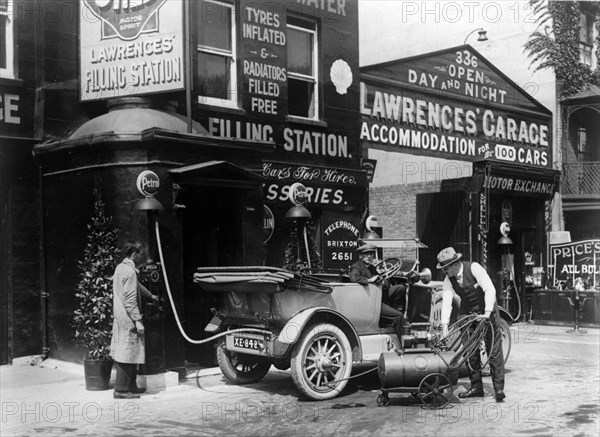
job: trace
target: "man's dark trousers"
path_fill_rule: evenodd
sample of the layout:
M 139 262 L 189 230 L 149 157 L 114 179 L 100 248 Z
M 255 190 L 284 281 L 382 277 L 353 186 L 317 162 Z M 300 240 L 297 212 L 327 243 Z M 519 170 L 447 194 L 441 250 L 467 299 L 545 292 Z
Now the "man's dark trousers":
M 494 390 L 504 390 L 504 360 L 502 346 L 502 334 L 498 323 L 499 315 L 497 309 L 491 313 L 489 320 L 491 324 L 486 331 L 485 342 L 486 350 L 489 360 L 490 372 Z M 478 370 L 470 375 L 471 388 L 477 390 L 483 390 L 483 386 L 481 368 L 481 356 L 478 348 L 469 359 L 469 363 L 472 370 Z M 493 346 L 492 343 L 492 326 L 493 328 Z M 494 347 L 490 350 L 491 345 Z
M 131 392 L 137 388 L 137 364 L 115 362 L 116 372 L 115 387 L 115 391 L 121 393 Z

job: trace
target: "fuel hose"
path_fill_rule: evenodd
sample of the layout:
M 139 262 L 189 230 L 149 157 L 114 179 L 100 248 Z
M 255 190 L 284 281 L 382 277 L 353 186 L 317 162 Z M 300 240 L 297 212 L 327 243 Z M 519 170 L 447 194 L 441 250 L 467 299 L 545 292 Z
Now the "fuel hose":
M 258 333 L 271 335 L 272 331 L 263 330 L 255 328 L 243 328 L 228 330 L 205 339 L 197 340 L 190 338 L 186 333 L 183 327 L 178 314 L 171 291 L 164 260 L 160 236 L 159 225 L 158 220 L 155 220 L 155 230 L 158 250 L 166 289 L 170 304 L 179 330 L 184 338 L 189 342 L 193 344 L 204 344 L 229 334 L 242 332 L 247 333 Z

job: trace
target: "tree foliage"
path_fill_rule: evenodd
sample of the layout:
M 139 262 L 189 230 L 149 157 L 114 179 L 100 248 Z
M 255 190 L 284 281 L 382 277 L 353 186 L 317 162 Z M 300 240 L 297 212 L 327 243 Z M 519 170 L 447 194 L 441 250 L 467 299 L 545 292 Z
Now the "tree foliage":
M 78 263 L 80 280 L 77 286 L 75 296 L 79 306 L 74 312 L 72 327 L 75 329 L 75 342 L 86 349 L 86 357 L 94 359 L 109 359 L 110 345 L 112 330 L 112 309 L 113 305 L 112 278 L 116 266 L 118 262 L 117 231 L 110 228 L 112 221 L 112 217 L 107 217 L 104 210 L 105 204 L 102 200 L 99 190 L 96 186 L 93 191 L 94 205 L 94 212 L 90 222 L 87 226 L 88 231 L 87 240 L 82 259 Z
M 284 267 L 291 270 L 297 270 L 303 267 L 308 267 L 304 237 L 301 223 L 296 223 L 290 229 L 289 237 L 284 256 Z M 316 234 L 316 225 L 311 219 L 306 223 L 307 231 L 307 235 L 312 271 L 314 271 L 322 269 L 322 261 L 319 253 L 317 250 L 314 237 Z
M 583 90 L 589 84 L 600 84 L 600 70 L 598 66 L 594 71 L 588 66 L 580 61 L 580 22 L 581 2 L 565 1 L 530 0 L 530 4 L 535 12 L 538 24 L 538 28 L 529 38 L 523 49 L 531 60 L 531 65 L 536 65 L 535 71 L 552 67 L 555 73 L 558 87 L 559 97 L 564 98 L 575 94 Z M 595 18 L 595 28 L 600 30 L 599 14 L 600 2 L 593 2 L 596 11 Z M 600 54 L 598 50 L 600 39 L 597 34 L 595 43 L 596 47 L 596 57 Z

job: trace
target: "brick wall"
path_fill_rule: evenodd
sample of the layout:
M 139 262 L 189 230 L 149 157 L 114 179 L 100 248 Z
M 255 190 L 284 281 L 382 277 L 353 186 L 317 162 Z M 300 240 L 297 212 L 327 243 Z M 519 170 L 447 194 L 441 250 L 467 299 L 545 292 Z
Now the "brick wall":
M 412 184 L 383 186 L 370 188 L 369 193 L 369 213 L 373 215 L 377 216 L 379 224 L 383 230 L 383 236 L 386 238 L 417 238 L 417 233 L 416 200 L 417 194 L 425 193 L 440 192 L 441 181 L 432 181 Z M 385 251 L 384 257 L 389 257 L 412 258 L 411 254 L 403 253 L 396 253 L 389 249 Z

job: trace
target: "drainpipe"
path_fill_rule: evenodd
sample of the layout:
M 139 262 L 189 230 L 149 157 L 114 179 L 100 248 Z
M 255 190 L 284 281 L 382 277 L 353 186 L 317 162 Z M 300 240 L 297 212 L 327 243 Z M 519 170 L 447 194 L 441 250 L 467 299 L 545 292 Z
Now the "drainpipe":
M 41 165 L 38 168 L 38 205 L 40 216 L 40 259 L 40 299 L 42 347 L 42 359 L 44 360 L 48 357 L 50 350 L 48 346 L 48 319 L 47 315 L 48 307 L 48 299 L 49 295 L 46 290 L 45 246 L 44 221 L 43 185 L 42 180 L 43 177 Z

